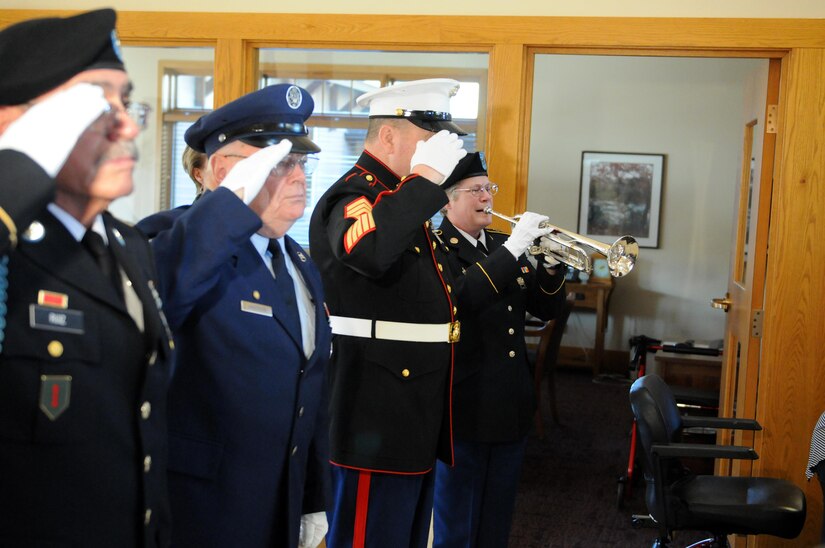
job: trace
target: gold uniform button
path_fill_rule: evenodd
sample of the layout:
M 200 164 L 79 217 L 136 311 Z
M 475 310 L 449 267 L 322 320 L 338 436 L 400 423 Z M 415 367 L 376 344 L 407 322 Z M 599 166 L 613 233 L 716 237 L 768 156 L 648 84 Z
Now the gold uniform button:
M 47 349 L 48 352 L 51 357 L 56 358 L 61 357 L 64 351 L 64 348 L 61 342 L 56 340 L 53 340 L 48 344 Z
M 507 309 L 508 311 L 512 311 L 513 310 L 511 305 L 508 305 Z
M 454 245 L 458 244 L 459 242 L 459 240 L 455 237 L 451 237 L 450 239 L 450 243 Z
M 144 473 L 148 473 L 151 469 L 152 461 L 152 459 L 150 455 L 146 455 L 143 462 L 144 468 Z
M 153 351 L 148 360 L 148 364 L 149 366 L 153 366 L 156 362 L 157 358 L 157 351 Z
M 433 241 L 432 246 L 432 247 L 434 251 L 437 247 L 437 244 L 434 242 Z
M 173 350 L 175 349 L 175 344 L 173 340 L 171 339 L 170 339 L 168 344 L 170 349 Z
M 453 309 L 453 314 L 454 316 L 457 315 L 457 307 L 454 306 Z
M 509 357 L 513 358 L 514 357 L 516 356 L 516 352 L 511 350 L 509 353 Z
M 258 290 L 254 290 L 252 294 L 254 299 L 259 300 L 261 295 L 259 291 Z
M 513 328 L 509 328 L 508 331 L 509 334 L 512 335 L 516 332 L 515 331 Z
M 421 251 L 419 247 L 417 246 L 414 247 L 416 253 L 419 254 L 421 253 Z
M 150 523 L 152 514 L 152 510 L 149 508 L 145 509 L 144 525 L 148 526 Z
M 366 181 L 371 182 L 375 179 L 374 178 L 372 175 L 368 174 L 365 177 Z
M 451 285 L 447 284 L 447 289 L 448 293 L 451 293 L 452 290 Z
M 410 376 L 410 372 L 408 368 L 407 370 L 406 368 L 402 370 L 401 375 L 406 378 Z
M 146 401 L 140 406 L 140 411 L 142 419 L 147 420 L 151 414 L 151 406 L 150 402 Z
M 443 268 L 442 264 L 438 263 L 438 270 L 441 272 L 443 272 Z

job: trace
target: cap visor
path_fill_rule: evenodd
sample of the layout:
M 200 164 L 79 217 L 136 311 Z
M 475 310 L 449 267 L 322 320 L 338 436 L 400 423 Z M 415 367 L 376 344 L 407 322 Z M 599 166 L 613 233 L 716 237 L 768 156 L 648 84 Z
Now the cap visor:
M 425 120 L 410 118 L 405 118 L 409 121 L 419 127 L 435 133 L 445 129 L 460 136 L 464 136 L 469 134 L 465 131 L 452 121 L 437 120 Z
M 286 139 L 293 143 L 291 153 L 311 154 L 320 152 L 322 149 L 306 136 L 298 135 L 285 135 L 281 134 L 277 135 L 270 134 L 268 135 L 256 135 L 239 139 L 244 143 L 261 148 L 279 143 L 281 140 Z

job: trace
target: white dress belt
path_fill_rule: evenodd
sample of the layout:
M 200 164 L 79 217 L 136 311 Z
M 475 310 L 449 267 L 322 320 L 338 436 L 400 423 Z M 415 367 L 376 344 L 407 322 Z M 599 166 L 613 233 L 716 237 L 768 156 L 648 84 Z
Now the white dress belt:
M 375 320 L 337 316 L 329 316 L 330 323 L 333 334 L 376 339 L 412 342 L 420 342 L 451 343 L 458 342 L 460 335 L 460 321 L 438 324 L 426 324 Z

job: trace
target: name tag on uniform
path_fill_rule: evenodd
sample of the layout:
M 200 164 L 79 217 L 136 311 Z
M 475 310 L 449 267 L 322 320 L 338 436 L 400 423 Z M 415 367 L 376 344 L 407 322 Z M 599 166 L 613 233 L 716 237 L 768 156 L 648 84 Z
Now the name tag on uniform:
M 267 305 L 262 304 L 244 300 L 241 300 L 241 310 L 244 312 L 270 317 L 273 315 L 272 307 Z
M 59 309 L 47 306 L 43 306 L 32 304 L 30 306 L 30 327 L 37 329 L 70 333 L 77 334 L 82 334 L 85 332 L 84 325 L 84 312 L 79 310 Z

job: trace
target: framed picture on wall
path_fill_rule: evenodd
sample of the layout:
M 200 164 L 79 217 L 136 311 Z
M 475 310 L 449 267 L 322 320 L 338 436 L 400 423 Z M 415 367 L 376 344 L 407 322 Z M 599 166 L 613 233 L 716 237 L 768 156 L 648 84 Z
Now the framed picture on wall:
M 581 180 L 578 223 L 578 233 L 611 245 L 619 237 L 627 235 L 633 236 L 641 247 L 657 248 L 664 167 L 664 154 L 602 152 L 584 151 L 582 155 Z

